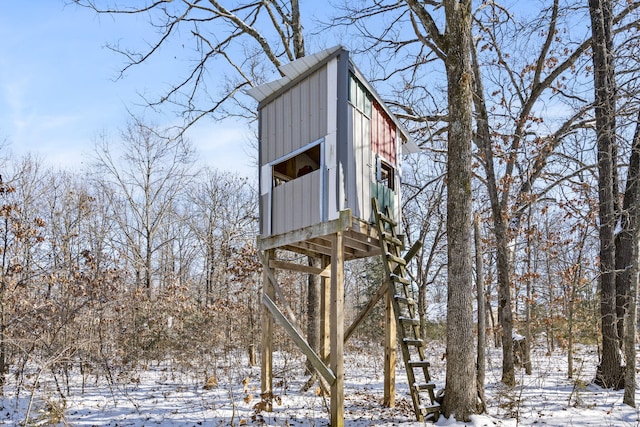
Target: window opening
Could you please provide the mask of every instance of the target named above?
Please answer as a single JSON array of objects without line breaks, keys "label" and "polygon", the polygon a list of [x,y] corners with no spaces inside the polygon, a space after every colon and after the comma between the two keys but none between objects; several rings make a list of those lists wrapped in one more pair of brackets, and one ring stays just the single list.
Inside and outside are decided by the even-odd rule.
[{"label": "window opening", "polygon": [[378,158],[378,175],[377,173],[378,182],[385,185],[385,186],[393,191],[394,190],[395,176],[394,178],[395,170],[391,165],[384,161]]},{"label": "window opening", "polygon": [[287,182],[308,174],[320,168],[321,158],[320,144],[318,144],[295,156],[289,158],[277,164],[273,165],[273,185],[277,186],[285,182]]}]

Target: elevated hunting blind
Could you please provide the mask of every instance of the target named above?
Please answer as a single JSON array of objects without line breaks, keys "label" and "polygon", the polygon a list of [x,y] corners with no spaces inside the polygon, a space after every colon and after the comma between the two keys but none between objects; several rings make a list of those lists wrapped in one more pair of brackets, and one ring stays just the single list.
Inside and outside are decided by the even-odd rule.
[{"label": "elevated hunting blind", "polygon": [[[420,337],[416,305],[411,293],[412,284],[405,267],[420,246],[415,244],[403,257],[403,240],[396,229],[401,219],[401,153],[418,152],[418,147],[352,62],[348,52],[340,45],[279,67],[283,78],[250,89],[248,93],[258,101],[259,123],[259,181],[260,233],[257,243],[264,269],[261,380],[262,396],[268,409],[272,398],[273,322],[277,321],[307,357],[323,385],[330,388],[331,425],[337,427],[344,425],[344,343],[377,302],[386,298],[385,321],[384,404],[393,407],[395,399],[395,376],[396,342],[400,343],[417,420],[436,417],[440,410],[433,393],[434,385],[430,380],[423,341]],[[275,275],[276,268],[320,275],[320,344],[318,349],[311,349]],[[386,278],[347,330],[344,323],[344,260],[383,255]],[[291,261],[289,256],[278,260],[277,250],[292,251],[318,259],[315,265]]]},{"label": "elevated hunting blind", "polygon": [[260,235],[264,238],[279,235],[339,218],[340,212],[350,208],[355,231],[359,231],[374,221],[370,199],[376,196],[383,208],[390,206],[396,219],[400,220],[400,180],[401,152],[417,152],[417,146],[351,61],[348,52],[341,45],[281,66],[281,79],[251,89],[247,92],[258,101],[259,125]]}]

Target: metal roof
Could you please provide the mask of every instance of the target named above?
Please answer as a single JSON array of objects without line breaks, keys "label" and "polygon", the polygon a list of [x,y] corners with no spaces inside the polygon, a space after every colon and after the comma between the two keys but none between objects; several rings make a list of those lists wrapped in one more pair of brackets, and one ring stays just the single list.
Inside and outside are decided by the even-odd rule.
[{"label": "metal roof", "polygon": [[315,54],[303,57],[296,60],[280,66],[278,69],[285,76],[280,79],[257,86],[247,90],[246,93],[251,96],[259,102],[261,102],[287,85],[298,77],[317,65],[325,61],[339,51],[345,49],[340,45],[318,52]]},{"label": "metal roof", "polygon": [[[346,51],[342,45],[338,45],[307,56],[303,57],[278,67],[279,71],[285,76],[282,78],[256,86],[245,91],[249,95],[261,103],[266,99],[275,94],[287,86],[293,81],[310,70],[323,63],[341,51]],[[412,153],[416,153],[421,150],[410,135],[406,129],[389,109],[368,81],[362,75],[353,62],[350,61],[358,76],[377,101],[387,113],[405,138],[405,142],[402,145],[402,150],[405,154]]]}]

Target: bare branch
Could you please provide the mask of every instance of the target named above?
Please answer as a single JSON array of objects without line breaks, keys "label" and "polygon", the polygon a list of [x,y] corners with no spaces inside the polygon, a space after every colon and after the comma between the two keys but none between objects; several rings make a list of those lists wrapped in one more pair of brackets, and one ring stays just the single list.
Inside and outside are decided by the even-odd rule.
[{"label": "bare branch", "polygon": [[[441,34],[433,18],[429,12],[427,12],[423,5],[416,0],[406,0],[411,10],[418,18],[423,26],[427,31],[440,52],[438,56],[444,58],[447,50],[446,41],[445,37]],[[434,2],[428,3],[433,5]]]}]

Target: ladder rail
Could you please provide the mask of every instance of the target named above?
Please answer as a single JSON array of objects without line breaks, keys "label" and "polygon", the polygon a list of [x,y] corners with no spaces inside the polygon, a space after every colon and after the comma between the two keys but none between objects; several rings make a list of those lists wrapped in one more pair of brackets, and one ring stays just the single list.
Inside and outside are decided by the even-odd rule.
[{"label": "ladder rail", "polygon": [[[407,262],[406,257],[401,257],[402,243],[396,232],[397,225],[388,208],[381,212],[377,198],[373,198],[372,202],[384,265],[388,286],[399,334],[401,348],[415,414],[418,421],[424,421],[425,417],[431,415],[437,420],[440,410],[439,405],[436,401],[434,392],[435,386],[431,380],[428,369],[429,364],[425,359],[424,342],[420,335],[420,325],[416,317],[416,303],[413,297],[412,281],[407,276],[406,268]],[[416,371],[421,372],[424,378],[424,382],[417,382],[416,377]],[[421,392],[426,392],[429,401],[422,402]],[[418,251],[415,245],[410,251]],[[417,355],[417,361],[411,356]]]}]

